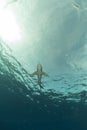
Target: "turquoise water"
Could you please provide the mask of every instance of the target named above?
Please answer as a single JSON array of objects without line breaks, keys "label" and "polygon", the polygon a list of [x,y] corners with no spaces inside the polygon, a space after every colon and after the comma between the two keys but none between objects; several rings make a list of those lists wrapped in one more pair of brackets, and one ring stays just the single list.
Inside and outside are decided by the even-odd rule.
[{"label": "turquoise water", "polygon": [[[0,47],[1,51],[0,52],[0,129],[3,130],[33,130],[82,130],[86,130],[87,128],[87,123],[86,125],[87,117],[87,88],[86,90],[87,83],[86,85],[87,76],[86,72],[82,71],[82,69],[79,73],[71,74],[73,75],[67,74],[57,75],[54,77],[49,77],[49,80],[45,82],[43,80],[42,84],[44,88],[44,89],[41,90],[37,84],[36,86],[36,80],[30,77],[28,73],[18,61],[12,54],[10,48],[2,41],[1,40]],[[52,89],[52,85],[57,88],[59,89]],[[51,89],[50,87],[51,84]]]},{"label": "turquoise water", "polygon": [[[38,0],[15,0],[11,1],[7,0],[2,0],[4,1],[0,1],[0,60],[0,130],[87,130],[87,0],[45,0],[44,1]],[[30,74],[36,71],[36,67],[38,63],[42,63],[43,69],[50,76],[42,78],[42,83],[43,89],[40,89],[40,87],[37,83],[37,77],[30,77]]]}]

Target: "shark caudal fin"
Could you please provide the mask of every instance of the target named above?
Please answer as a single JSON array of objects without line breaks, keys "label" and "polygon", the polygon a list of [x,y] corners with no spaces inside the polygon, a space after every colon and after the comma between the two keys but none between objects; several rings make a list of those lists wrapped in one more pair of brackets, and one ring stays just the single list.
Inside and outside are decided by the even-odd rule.
[{"label": "shark caudal fin", "polygon": [[39,84],[40,89],[44,89],[43,85],[42,87],[42,82],[38,82],[38,86]]}]

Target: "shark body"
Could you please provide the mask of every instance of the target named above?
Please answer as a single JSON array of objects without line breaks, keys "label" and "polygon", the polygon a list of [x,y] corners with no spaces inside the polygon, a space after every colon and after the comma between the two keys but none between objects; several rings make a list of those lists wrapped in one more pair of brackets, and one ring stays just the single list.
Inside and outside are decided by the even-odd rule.
[{"label": "shark body", "polygon": [[42,85],[41,78],[42,80],[42,75],[47,76],[48,76],[48,74],[44,72],[43,71],[42,65],[41,64],[37,64],[37,71],[33,72],[30,76],[32,76],[32,77],[36,75],[38,80],[38,84],[40,87],[41,89],[42,87],[42,86],[41,83]]}]

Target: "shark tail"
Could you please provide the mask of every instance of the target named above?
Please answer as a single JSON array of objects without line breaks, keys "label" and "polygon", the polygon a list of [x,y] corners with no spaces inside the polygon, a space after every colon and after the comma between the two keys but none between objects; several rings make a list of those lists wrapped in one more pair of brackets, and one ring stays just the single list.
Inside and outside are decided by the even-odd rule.
[{"label": "shark tail", "polygon": [[42,82],[38,82],[38,84],[41,90],[42,88],[43,90]]}]

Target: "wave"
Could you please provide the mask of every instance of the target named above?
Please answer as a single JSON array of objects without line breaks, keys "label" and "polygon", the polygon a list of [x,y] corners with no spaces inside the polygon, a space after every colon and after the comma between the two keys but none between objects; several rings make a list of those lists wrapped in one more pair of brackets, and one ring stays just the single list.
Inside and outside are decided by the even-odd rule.
[{"label": "wave", "polygon": [[[44,89],[40,90],[38,85],[37,87],[36,85],[36,81],[30,77],[28,72],[23,67],[17,59],[12,55],[12,51],[11,50],[7,45],[6,43],[1,40],[0,43],[0,104],[4,104],[0,106],[0,111],[4,110],[2,111],[0,115],[4,118],[1,118],[0,122],[4,122],[1,124],[6,124],[0,126],[1,129],[23,129],[36,129],[34,130],[40,129],[44,130],[42,129],[48,130],[48,129],[52,130],[63,129],[71,129],[71,127],[75,130],[76,128],[76,130],[81,128],[81,130],[83,129],[83,123],[85,124],[85,128],[87,128],[86,125],[86,115],[85,115],[87,107],[87,78],[87,74],[84,72],[75,74],[74,72],[71,76],[70,74],[57,75],[54,77],[49,79],[48,83],[43,83],[44,87]],[[76,125],[76,122],[80,124],[80,126]],[[68,124],[70,123],[75,125],[76,126],[70,125]],[[15,109],[16,107],[16,111],[15,113]],[[12,120],[12,116],[14,117]],[[44,123],[42,123],[45,122],[45,126]],[[6,111],[5,109],[6,106]]]},{"label": "wave", "polygon": [[[58,75],[52,78],[53,79],[49,78],[48,84],[44,83],[44,90],[40,90],[38,85],[37,87],[36,85],[36,81],[32,78],[30,77],[28,72],[23,67],[17,59],[12,55],[12,51],[11,50],[6,43],[1,40],[0,41],[0,87],[2,87],[6,88],[11,91],[14,92],[20,93],[24,95],[28,98],[29,98],[33,99],[35,94],[36,95],[41,96],[42,92],[45,96],[49,96],[45,98],[48,98],[60,100],[60,97],[62,98],[61,99],[67,97],[66,99],[69,100],[82,101],[82,97],[84,98],[85,96],[85,102],[87,102],[86,98],[87,86],[87,74],[85,72],[77,73],[73,73],[72,75],[68,74]],[[45,89],[47,86],[48,88],[49,89]],[[51,87],[52,89],[50,89]],[[58,95],[62,95],[60,96]],[[52,87],[53,85],[53,88]],[[82,95],[84,96],[81,96]]]}]

